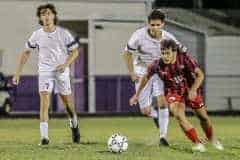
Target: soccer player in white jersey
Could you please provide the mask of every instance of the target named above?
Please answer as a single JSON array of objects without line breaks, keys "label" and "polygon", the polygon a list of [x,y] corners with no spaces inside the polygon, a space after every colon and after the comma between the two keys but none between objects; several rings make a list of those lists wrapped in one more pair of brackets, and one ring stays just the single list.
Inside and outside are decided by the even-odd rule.
[{"label": "soccer player in white jersey", "polygon": [[49,120],[48,112],[50,100],[50,96],[53,88],[57,94],[58,92],[64,104],[69,117],[71,130],[72,130],[72,139],[74,143],[80,143],[80,136],[77,116],[71,96],[71,91],[69,67],[74,61],[78,56],[78,44],[71,34],[66,30],[57,26],[57,13],[54,5],[50,4],[46,4],[38,7],[37,12],[37,16],[39,19],[39,23],[42,27],[33,33],[27,42],[24,51],[20,54],[17,67],[16,72],[12,80],[15,85],[19,85],[20,76],[24,65],[27,61],[32,51],[35,50],[38,54],[39,89],[40,101],[40,132],[41,138],[40,145],[46,145],[49,143],[48,128],[48,118]]},{"label": "soccer player in white jersey", "polygon": [[[173,39],[176,43],[180,45],[180,44],[173,35],[163,29],[165,22],[165,13],[158,9],[154,9],[148,17],[148,25],[135,31],[132,35],[128,42],[123,55],[126,64],[132,81],[135,82],[135,89],[138,89],[140,80],[147,71],[147,66],[155,60],[161,56],[160,42],[164,39]],[[160,130],[160,145],[165,146],[169,146],[167,139],[167,133],[169,118],[169,113],[166,101],[164,95],[164,85],[161,79],[156,75],[153,76],[139,96],[139,103],[140,109],[142,114],[153,118],[155,123]],[[152,106],[155,104],[152,103],[153,97],[157,97],[157,106]],[[135,55],[135,60],[132,55],[136,52],[137,59]],[[153,108],[159,108],[157,110]]]}]

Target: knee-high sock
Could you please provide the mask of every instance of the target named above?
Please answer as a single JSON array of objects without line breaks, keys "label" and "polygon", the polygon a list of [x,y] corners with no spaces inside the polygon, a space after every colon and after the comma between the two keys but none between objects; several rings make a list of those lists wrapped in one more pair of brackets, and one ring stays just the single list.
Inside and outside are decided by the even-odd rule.
[{"label": "knee-high sock", "polygon": [[169,120],[169,113],[168,108],[163,108],[165,109],[159,109],[159,124],[160,134],[160,138],[165,137],[165,138],[167,137],[167,133]]},{"label": "knee-high sock", "polygon": [[193,128],[190,129],[186,131],[185,132],[186,136],[194,143],[200,143],[201,142],[198,137],[196,130]]},{"label": "knee-high sock", "polygon": [[48,139],[48,122],[40,122],[40,131],[41,139],[46,138]]},{"label": "knee-high sock", "polygon": [[211,126],[204,128],[204,130],[205,134],[208,139],[208,140],[212,140],[213,132],[212,126]]}]

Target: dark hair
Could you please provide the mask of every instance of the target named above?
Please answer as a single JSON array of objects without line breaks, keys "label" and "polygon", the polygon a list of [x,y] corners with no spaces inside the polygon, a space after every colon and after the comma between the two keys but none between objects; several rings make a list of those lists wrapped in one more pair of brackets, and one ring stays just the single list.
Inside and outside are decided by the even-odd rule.
[{"label": "dark hair", "polygon": [[174,40],[170,39],[166,39],[162,41],[161,42],[161,50],[166,49],[170,49],[171,47],[172,51],[177,51],[178,50],[178,46]]},{"label": "dark hair", "polygon": [[150,22],[152,20],[160,20],[164,22],[165,20],[165,14],[162,10],[158,9],[154,9],[149,15],[148,18],[148,22]]},{"label": "dark hair", "polygon": [[41,11],[45,9],[48,9],[52,11],[52,12],[55,16],[54,20],[54,24],[56,25],[58,21],[56,8],[55,7],[53,4],[48,4],[50,3],[44,5],[40,5],[37,9],[37,13],[36,14],[39,19],[39,24],[42,25],[43,25],[43,23],[40,19]]}]

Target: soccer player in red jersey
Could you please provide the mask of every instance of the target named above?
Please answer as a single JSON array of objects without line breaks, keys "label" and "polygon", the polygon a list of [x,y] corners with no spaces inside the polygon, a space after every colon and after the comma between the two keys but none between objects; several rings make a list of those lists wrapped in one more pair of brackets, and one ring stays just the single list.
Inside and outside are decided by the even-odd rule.
[{"label": "soccer player in red jersey", "polygon": [[202,70],[200,69],[199,65],[195,59],[185,52],[181,52],[176,44],[173,40],[163,40],[161,43],[161,48],[162,58],[153,62],[148,68],[148,72],[141,81],[140,86],[136,93],[130,100],[130,105],[136,104],[138,100],[138,97],[145,85],[149,81],[150,77],[156,74],[163,80],[165,86],[164,89],[166,99],[169,104],[170,110],[178,122],[180,126],[185,133],[188,138],[196,145],[192,149],[196,151],[204,152],[206,149],[199,138],[195,129],[191,123],[190,123],[185,114],[185,106],[191,107],[197,116],[200,121],[201,126],[207,138],[213,145],[216,149],[223,150],[223,146],[221,144],[216,138],[213,133],[212,124],[206,111],[202,96],[201,89],[201,85],[204,79],[204,75]]}]

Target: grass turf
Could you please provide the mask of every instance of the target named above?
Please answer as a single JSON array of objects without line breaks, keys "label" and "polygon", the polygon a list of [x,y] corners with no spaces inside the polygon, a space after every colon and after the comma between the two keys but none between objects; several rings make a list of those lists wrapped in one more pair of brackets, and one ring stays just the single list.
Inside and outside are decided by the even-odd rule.
[{"label": "grass turf", "polygon": [[[72,144],[71,139],[71,133],[66,119],[51,119],[49,123],[49,127],[50,145],[46,146],[38,146],[39,140],[39,121],[36,119],[0,119],[0,160],[83,160],[157,160],[155,159],[164,160],[220,160],[240,160],[240,129],[239,125],[240,121],[240,117],[211,117],[214,124],[215,132],[225,147],[225,151],[218,151],[209,144],[206,144],[207,152],[203,153],[193,153],[191,150],[191,143],[186,138],[176,123],[174,119],[170,119],[168,139],[172,146],[168,148],[158,147],[159,142],[158,131],[154,126],[150,118],[119,118],[84,118],[80,119],[81,137],[81,144]],[[119,132],[127,136],[129,141],[129,147],[128,151],[121,154],[115,154],[108,152],[106,143],[109,136],[118,132]],[[205,137],[200,128],[196,118],[190,118],[193,123],[197,128],[198,132],[201,137]]]}]

